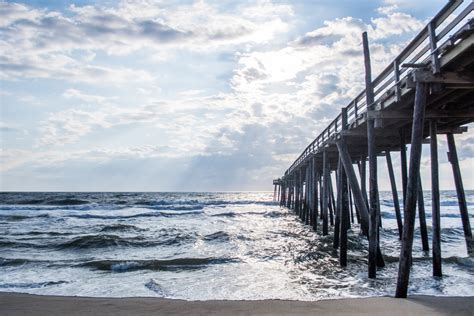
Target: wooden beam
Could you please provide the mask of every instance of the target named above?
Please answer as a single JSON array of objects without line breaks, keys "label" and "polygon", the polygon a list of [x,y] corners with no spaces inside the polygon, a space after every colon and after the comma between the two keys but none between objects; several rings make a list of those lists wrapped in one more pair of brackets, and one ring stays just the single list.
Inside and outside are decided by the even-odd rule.
[{"label": "wooden beam", "polygon": [[339,258],[340,266],[343,267],[347,266],[347,242],[348,244],[347,232],[350,226],[349,210],[348,203],[348,193],[349,193],[346,174],[341,161],[341,169],[339,175],[341,186],[340,209],[340,245]]},{"label": "wooden beam", "polygon": [[417,70],[411,73],[414,82],[435,83],[452,84],[461,85],[465,85],[470,87],[474,87],[474,73],[470,72],[447,72],[445,71],[438,74],[433,74],[432,72],[424,70]]},{"label": "wooden beam", "polygon": [[415,96],[415,109],[413,121],[411,141],[410,160],[409,172],[406,192],[402,242],[399,265],[396,293],[396,297],[405,298],[407,295],[412,256],[413,237],[414,231],[416,203],[417,194],[418,190],[422,140],[423,138],[424,114],[428,89],[428,84],[417,82]]},{"label": "wooden beam", "polygon": [[431,164],[432,204],[432,230],[433,234],[432,243],[433,269],[433,276],[442,277],[441,247],[441,232],[440,209],[440,201],[439,180],[438,157],[437,132],[437,122],[433,119],[430,123],[430,152]]},{"label": "wooden beam", "polygon": [[387,166],[388,169],[391,186],[393,200],[395,211],[397,222],[398,229],[399,233],[399,239],[403,238],[402,237],[402,233],[403,227],[401,215],[398,195],[395,178],[390,151],[385,151]]},{"label": "wooden beam", "polygon": [[466,242],[467,250],[470,255],[474,254],[474,249],[472,234],[467,206],[463,184],[455,142],[453,134],[447,134],[448,148],[449,148],[448,157],[450,164],[451,162],[454,177],[459,206]]},{"label": "wooden beam", "polygon": [[327,157],[327,152],[323,150],[323,184],[322,205],[323,227],[323,236],[327,235],[328,233],[328,212],[329,192],[329,186],[328,188],[329,183],[328,179],[329,175],[329,165]]},{"label": "wooden beam", "polygon": [[420,234],[422,242],[422,247],[423,251],[429,251],[429,245],[427,229],[426,224],[425,208],[424,201],[424,197],[421,179],[421,176],[419,176],[418,197],[418,210],[420,229]]},{"label": "wooden beam", "polygon": [[[461,110],[432,110],[426,111],[425,116],[426,119],[434,119],[447,118],[452,119],[456,118],[467,119],[474,119],[474,109],[465,109]],[[366,114],[368,119],[413,119],[413,111],[409,110],[386,110],[384,111],[368,111]]]},{"label": "wooden beam", "polygon": [[338,140],[337,145],[341,159],[341,161],[349,181],[352,190],[355,203],[358,208],[360,212],[361,222],[361,228],[364,234],[368,235],[369,223],[369,217],[366,203],[365,201],[352,164],[352,160],[348,151],[346,141],[342,138]]}]

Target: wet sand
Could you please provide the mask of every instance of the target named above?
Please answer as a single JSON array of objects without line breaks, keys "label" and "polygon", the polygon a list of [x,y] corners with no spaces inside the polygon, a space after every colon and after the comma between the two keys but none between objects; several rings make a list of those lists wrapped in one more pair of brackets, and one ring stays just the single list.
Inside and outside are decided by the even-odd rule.
[{"label": "wet sand", "polygon": [[312,302],[273,300],[251,301],[189,301],[154,298],[95,298],[79,297],[45,296],[15,293],[0,293],[0,315],[125,315],[311,315],[317,314],[326,315],[355,314],[378,315],[474,315],[474,297],[449,297],[415,296],[405,299],[398,299],[387,297],[331,300],[327,300]]}]

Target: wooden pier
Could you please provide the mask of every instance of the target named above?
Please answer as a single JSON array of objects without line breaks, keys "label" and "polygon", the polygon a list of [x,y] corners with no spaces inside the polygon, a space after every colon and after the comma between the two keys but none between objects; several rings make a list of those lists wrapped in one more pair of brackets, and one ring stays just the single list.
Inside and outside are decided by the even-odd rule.
[{"label": "wooden pier", "polygon": [[[347,230],[353,225],[359,224],[362,233],[368,240],[368,276],[375,279],[378,269],[384,266],[383,250],[379,245],[379,231],[381,222],[377,176],[377,157],[382,156],[386,158],[401,246],[396,297],[406,297],[412,260],[412,250],[416,213],[418,209],[423,250],[429,251],[420,169],[422,145],[429,144],[431,163],[433,276],[442,276],[439,178],[437,138],[442,136],[447,138],[449,150],[448,155],[452,167],[468,254],[473,255],[474,247],[454,135],[468,131],[466,124],[474,122],[474,5],[472,1],[453,0],[448,2],[382,73],[372,80],[368,33],[362,34],[365,66],[365,90],[352,100],[318,137],[306,147],[302,153],[286,171],[282,177],[273,181],[275,188],[275,198],[283,206],[293,209],[303,221],[325,236],[330,233],[329,226],[333,226],[334,248],[339,249],[340,265],[347,266]],[[398,201],[399,197],[391,157],[399,152],[401,161],[402,205]],[[407,158],[407,145],[410,145],[409,162]],[[335,189],[332,182],[332,173],[335,173]]]}]

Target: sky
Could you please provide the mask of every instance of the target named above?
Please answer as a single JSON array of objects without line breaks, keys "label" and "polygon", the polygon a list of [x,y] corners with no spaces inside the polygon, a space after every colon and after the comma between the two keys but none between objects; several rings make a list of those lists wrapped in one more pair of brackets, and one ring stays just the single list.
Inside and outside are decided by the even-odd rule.
[{"label": "sky", "polygon": [[[406,44],[446,2],[441,0],[313,1],[260,0],[246,1],[190,1],[184,0],[82,1],[39,0],[22,2],[0,1],[0,149],[0,191],[203,191],[272,190],[272,178],[280,177],[302,151],[363,88],[364,80],[361,33],[368,31],[374,76],[390,63]],[[474,135],[470,132],[457,137],[465,188],[473,188]],[[441,189],[454,189],[450,167],[446,158],[446,141],[440,136]],[[429,189],[429,148],[425,147],[422,162],[423,183]],[[384,163],[379,161],[381,189],[389,189]],[[395,154],[393,163],[399,172],[399,159]]]}]

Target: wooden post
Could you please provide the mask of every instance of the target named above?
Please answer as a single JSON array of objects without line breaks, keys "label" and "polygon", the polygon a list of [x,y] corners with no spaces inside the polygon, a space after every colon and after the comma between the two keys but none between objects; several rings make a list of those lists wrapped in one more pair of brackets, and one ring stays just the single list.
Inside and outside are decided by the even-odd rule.
[{"label": "wooden post", "polygon": [[348,199],[348,193],[350,193],[348,189],[346,173],[343,167],[339,173],[339,177],[341,178],[341,192],[340,215],[340,249],[339,256],[340,266],[344,267],[347,266],[347,232],[350,226],[349,216]]},{"label": "wooden post", "polygon": [[369,217],[366,204],[355,173],[353,167],[351,158],[348,151],[347,146],[343,138],[340,138],[336,143],[342,163],[352,189],[356,206],[359,208],[361,219],[361,227],[364,234],[368,235],[369,223]]},{"label": "wooden post", "polygon": [[432,244],[433,268],[433,276],[442,277],[441,248],[440,204],[439,179],[438,162],[437,130],[437,122],[433,119],[430,123],[430,145],[431,167],[432,201],[432,229],[433,233]]},{"label": "wooden post", "polygon": [[438,56],[436,38],[435,30],[436,26],[435,26],[433,21],[431,21],[428,25],[428,31],[430,43],[431,57],[431,61],[432,71],[435,75],[436,74],[440,72],[440,62]]},{"label": "wooden post", "polygon": [[[321,221],[323,218],[323,199],[324,201],[323,179],[324,169],[323,169],[321,174],[319,176],[319,182],[320,200],[320,211],[321,209],[320,216]],[[322,167],[324,168],[324,166]]]},{"label": "wooden post", "polygon": [[403,298],[407,297],[408,286],[412,256],[413,236],[414,230],[417,192],[418,192],[419,177],[422,143],[423,137],[424,117],[426,101],[429,86],[425,83],[416,82],[415,100],[413,116],[411,143],[410,160],[409,173],[406,192],[402,241],[396,292],[396,297]]},{"label": "wooden post", "polygon": [[448,158],[452,166],[458,201],[461,216],[468,254],[473,255],[474,253],[474,248],[471,228],[465,195],[459,163],[455,142],[453,134],[447,134],[447,139],[449,151],[448,154]]},{"label": "wooden post", "polygon": [[366,181],[366,157],[364,154],[362,157],[361,155],[360,166],[360,171],[359,169],[360,174],[361,188],[364,200],[367,206],[368,204],[367,194]]},{"label": "wooden post", "polygon": [[389,175],[391,186],[393,201],[396,215],[397,223],[399,234],[399,239],[403,238],[402,237],[402,233],[403,227],[401,215],[398,195],[393,167],[391,157],[390,151],[386,150],[385,152],[386,156],[387,167],[389,172]]},{"label": "wooden post", "polygon": [[323,224],[323,236],[327,235],[328,233],[328,212],[329,192],[328,187],[329,183],[328,179],[329,175],[329,165],[328,161],[327,152],[325,149],[323,152],[323,194],[322,198],[323,204],[322,208]]},{"label": "wooden post", "polygon": [[328,187],[329,197],[328,195],[329,201],[328,200],[329,209],[329,213],[330,225],[333,226],[334,226],[334,219],[335,207],[334,196],[332,180],[331,173],[329,170],[328,183]]},{"label": "wooden post", "polygon": [[339,248],[339,243],[340,221],[341,207],[342,199],[341,201],[342,185],[341,180],[342,180],[340,176],[341,174],[341,168],[342,168],[340,160],[339,159],[338,166],[338,170],[336,179],[337,193],[337,201],[336,205],[335,222],[334,230],[333,243],[333,248],[335,249]]},{"label": "wooden post", "polygon": [[[315,176],[314,195],[315,200],[314,207],[314,219],[313,228],[316,232],[318,223],[319,209],[318,211],[320,201],[318,189],[319,187],[319,180],[318,182],[319,175],[316,174],[316,169],[315,172]],[[315,170],[316,168],[316,160],[315,162]]]},{"label": "wooden post", "polygon": [[278,185],[278,189],[277,196],[278,201],[282,200],[281,199],[281,195],[280,197],[281,193],[281,180]]},{"label": "wooden post", "polygon": [[[376,259],[378,239],[378,231],[379,221],[377,201],[377,154],[375,142],[375,134],[374,119],[368,118],[367,121],[367,138],[368,146],[369,168],[369,219],[369,263],[368,278],[376,278]],[[374,97],[373,86],[371,78],[371,66],[367,32],[362,33],[363,41],[364,56],[365,72],[365,86],[367,109],[368,111],[373,109]]]},{"label": "wooden post", "polygon": [[[350,187],[346,182],[346,184],[348,192],[349,202],[350,209],[350,213],[351,223],[354,223],[354,215],[353,206],[352,195]],[[348,182],[347,180],[347,176],[345,181]]]},{"label": "wooden post", "polygon": [[275,184],[274,187],[273,201],[276,201],[277,197],[277,184]]},{"label": "wooden post", "polygon": [[290,202],[289,203],[291,196],[290,198],[291,182],[289,178],[286,183],[286,189],[287,193],[286,191],[287,196],[286,194],[285,205],[288,209],[289,208]]},{"label": "wooden post", "polygon": [[402,182],[403,202],[404,210],[405,208],[406,189],[407,187],[407,159],[406,150],[405,135],[403,131],[404,130],[400,130],[400,150],[401,166]]},{"label": "wooden post", "polygon": [[423,251],[429,251],[429,245],[427,229],[426,224],[425,210],[424,201],[424,196],[422,186],[421,178],[419,175],[418,197],[418,211],[420,227],[420,232],[422,243],[422,247]]},{"label": "wooden post", "polygon": [[312,165],[310,160],[307,167],[306,176],[306,193],[305,191],[306,197],[306,207],[305,224],[309,224],[311,220],[311,207],[312,209],[311,200],[312,196],[311,195],[312,188],[311,187],[311,171]]},{"label": "wooden post", "polygon": [[[349,181],[351,187],[353,192],[355,204],[358,209],[359,209],[361,221],[360,222],[362,231],[366,237],[368,237],[369,227],[369,216],[366,203],[364,200],[354,169],[352,164],[352,160],[349,153],[346,143],[342,137],[336,141],[336,143],[341,160],[343,166]],[[384,260],[378,245],[377,246],[377,266],[381,267],[385,266]]]},{"label": "wooden post", "polygon": [[300,182],[299,175],[300,171],[298,170],[299,171],[295,171],[295,186],[294,205],[294,209],[296,214],[299,215],[299,186]]},{"label": "wooden post", "polygon": [[395,86],[395,94],[396,102],[399,102],[401,99],[401,91],[399,82],[400,78],[399,74],[399,63],[398,59],[395,59],[393,63],[394,76]]},{"label": "wooden post", "polygon": [[283,181],[282,184],[280,192],[280,206],[281,206],[285,205],[286,191],[286,181]]},{"label": "wooden post", "polygon": [[305,179],[305,184],[304,199],[303,210],[304,208],[303,215],[303,220],[305,224],[308,224],[309,222],[309,193],[308,195],[309,189],[309,185],[310,181],[309,179],[310,165],[308,164],[307,168],[306,166]]}]

